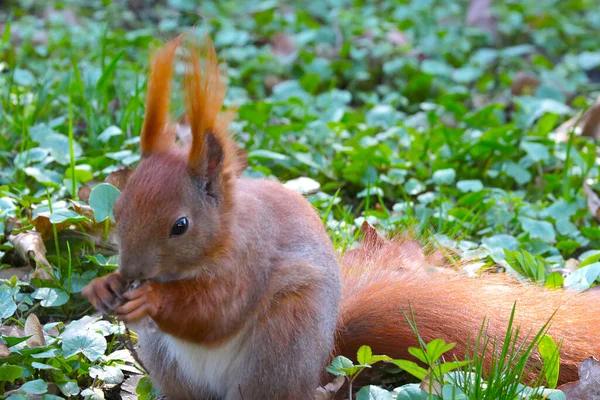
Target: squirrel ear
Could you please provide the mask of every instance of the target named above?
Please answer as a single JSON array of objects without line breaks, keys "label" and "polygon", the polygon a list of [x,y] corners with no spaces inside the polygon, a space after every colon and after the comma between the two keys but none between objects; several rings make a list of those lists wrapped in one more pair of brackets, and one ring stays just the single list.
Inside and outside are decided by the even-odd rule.
[{"label": "squirrel ear", "polygon": [[221,172],[224,162],[225,155],[223,147],[216,136],[212,132],[207,132],[205,136],[203,154],[195,165],[189,165],[190,171],[190,175],[194,178],[200,179],[203,183],[204,188],[208,194],[214,197],[219,197],[221,190]]}]

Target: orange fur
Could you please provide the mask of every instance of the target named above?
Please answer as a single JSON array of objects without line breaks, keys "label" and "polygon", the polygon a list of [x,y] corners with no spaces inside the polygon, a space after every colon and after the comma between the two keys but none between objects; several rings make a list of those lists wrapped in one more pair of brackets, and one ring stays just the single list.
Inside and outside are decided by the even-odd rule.
[{"label": "orange fur", "polygon": [[557,343],[562,340],[560,381],[565,382],[577,379],[577,366],[586,357],[600,355],[600,314],[596,296],[587,293],[577,294],[559,290],[550,290],[533,285],[517,282],[504,274],[489,274],[481,278],[470,278],[448,270],[426,271],[425,262],[414,263],[415,258],[425,260],[421,250],[407,249],[405,241],[391,241],[386,243],[366,241],[361,249],[347,253],[343,261],[344,286],[341,321],[336,345],[338,353],[354,359],[360,345],[371,345],[375,354],[385,354],[391,357],[413,359],[407,352],[409,346],[417,346],[416,337],[401,311],[410,314],[409,305],[413,309],[420,335],[427,341],[438,338],[457,343],[453,353],[463,358],[469,338],[473,344],[485,318],[489,323],[486,334],[502,343],[512,308],[516,301],[515,327],[520,327],[522,340],[529,331],[532,338],[556,311],[548,333]]},{"label": "orange fur", "polygon": [[234,161],[235,152],[230,151],[234,144],[228,132],[228,122],[232,119],[229,115],[225,119],[221,118],[221,109],[225,95],[226,87],[220,75],[217,55],[208,36],[206,40],[204,73],[200,65],[199,52],[194,46],[190,46],[189,61],[184,82],[186,90],[185,95],[186,112],[188,117],[192,133],[192,141],[189,156],[189,165],[194,166],[201,166],[207,161],[207,153],[206,135],[210,133],[215,135],[224,152],[225,157],[223,169],[227,170]]},{"label": "orange fur", "polygon": [[165,152],[170,148],[174,140],[174,131],[166,129],[168,120],[170,101],[173,64],[176,51],[183,37],[182,35],[168,43],[157,52],[153,57],[150,70],[148,77],[146,107],[146,112],[140,136],[140,143],[142,154],[147,155],[152,153]]}]

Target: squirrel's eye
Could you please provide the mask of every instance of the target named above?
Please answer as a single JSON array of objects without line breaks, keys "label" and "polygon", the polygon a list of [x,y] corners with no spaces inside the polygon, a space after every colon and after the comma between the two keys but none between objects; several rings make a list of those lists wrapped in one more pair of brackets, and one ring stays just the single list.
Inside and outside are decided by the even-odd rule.
[{"label": "squirrel's eye", "polygon": [[170,236],[170,237],[174,237],[179,236],[183,234],[187,231],[189,223],[188,224],[188,220],[186,217],[182,217],[177,220],[171,229]]}]

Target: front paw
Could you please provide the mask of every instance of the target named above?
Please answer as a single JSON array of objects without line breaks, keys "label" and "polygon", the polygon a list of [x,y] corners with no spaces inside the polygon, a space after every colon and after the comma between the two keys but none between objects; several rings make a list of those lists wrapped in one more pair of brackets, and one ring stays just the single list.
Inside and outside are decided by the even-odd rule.
[{"label": "front paw", "polygon": [[137,321],[148,316],[153,317],[154,313],[154,296],[152,296],[156,284],[150,283],[145,283],[134,289],[128,291],[123,294],[125,301],[115,310],[118,318],[125,323],[129,323]]},{"label": "front paw", "polygon": [[115,272],[100,278],[95,279],[82,289],[82,295],[86,297],[95,308],[105,315],[112,314],[116,308],[122,304],[125,301],[124,294],[127,289],[127,283],[119,273],[120,272]]}]

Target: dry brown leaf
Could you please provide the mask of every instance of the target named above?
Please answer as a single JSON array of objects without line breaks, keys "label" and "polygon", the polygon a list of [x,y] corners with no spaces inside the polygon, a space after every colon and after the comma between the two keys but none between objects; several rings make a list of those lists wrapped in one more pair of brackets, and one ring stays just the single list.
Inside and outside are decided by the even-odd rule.
[{"label": "dry brown leaf", "polygon": [[34,267],[35,269],[31,275],[32,278],[38,278],[44,280],[51,280],[49,273],[41,267],[44,267],[48,270],[53,270],[50,264],[46,259],[46,250],[42,236],[39,232],[27,231],[13,235],[9,235],[8,241],[12,243],[17,254],[24,260],[28,262],[30,266]]},{"label": "dry brown leaf", "polygon": [[421,382],[419,386],[420,389],[428,393],[433,394],[434,394],[441,397],[442,388],[440,382],[436,381],[431,382],[430,376],[428,374]]},{"label": "dry brown leaf", "polygon": [[16,326],[0,326],[0,336],[14,337],[18,338],[23,337],[25,336],[25,332],[24,329]]},{"label": "dry brown leaf", "polygon": [[596,220],[600,221],[600,199],[598,195],[591,189],[587,183],[583,183],[583,188],[586,195],[587,199],[588,208]]},{"label": "dry brown leaf", "polygon": [[565,268],[569,273],[574,272],[578,269],[579,269],[579,260],[571,258],[565,261]]},{"label": "dry brown leaf", "polygon": [[124,166],[112,172],[108,175],[104,181],[116,187],[119,191],[123,191],[127,182],[133,171],[131,168]]},{"label": "dry brown leaf", "polygon": [[389,43],[395,46],[405,46],[409,45],[410,41],[407,35],[403,32],[396,29],[391,29],[393,30],[388,31],[386,35],[386,39],[387,39]]},{"label": "dry brown leaf", "polygon": [[594,104],[587,109],[583,116],[579,113],[572,118],[565,122],[556,129],[555,142],[565,142],[569,140],[570,132],[574,130],[574,133],[593,138],[596,140],[600,140],[600,96]]},{"label": "dry brown leaf", "polygon": [[293,39],[289,34],[283,33],[277,33],[272,35],[269,41],[271,45],[271,49],[272,53],[281,59],[287,60],[291,61],[295,56],[297,52],[297,48],[295,43]]},{"label": "dry brown leaf", "polygon": [[[71,208],[76,212],[81,215],[86,217],[92,221],[94,220],[94,214],[93,210],[89,205],[83,204],[80,203],[69,199],[70,208]],[[83,225],[90,226],[90,225],[91,224],[87,223]]]},{"label": "dry brown leaf", "polygon": [[35,314],[31,313],[28,317],[25,323],[25,328],[24,326],[26,336],[31,336],[27,341],[27,345],[31,348],[38,347],[42,347],[46,345],[46,342],[42,326],[38,318]]},{"label": "dry brown leaf", "polygon": [[73,224],[69,222],[65,222],[52,225],[50,221],[51,211],[42,211],[44,212],[39,212],[31,222],[35,228],[35,230],[41,234],[43,240],[46,241],[53,238],[54,233],[53,226],[59,231],[66,229]]},{"label": "dry brown leaf", "polygon": [[23,266],[25,267],[5,268],[0,270],[0,279],[10,279],[15,276],[21,281],[26,281],[29,274],[33,269],[29,266]]},{"label": "dry brown leaf", "polygon": [[471,0],[467,12],[466,22],[470,25],[479,27],[481,29],[490,33],[495,40],[498,34],[497,21],[491,11],[492,0]]},{"label": "dry brown leaf", "polygon": [[511,86],[511,94],[516,95],[530,94],[534,93],[537,88],[540,84],[539,78],[534,74],[527,73],[523,72],[517,72],[514,77]]},{"label": "dry brown leaf", "polygon": [[0,358],[4,358],[9,356],[11,353],[11,352],[6,345],[2,342],[0,342]]},{"label": "dry brown leaf", "polygon": [[336,394],[343,385],[345,381],[344,376],[337,376],[334,380],[323,387],[320,387],[316,389],[314,400],[333,400]]},{"label": "dry brown leaf", "polygon": [[579,381],[569,382],[557,388],[565,393],[567,400],[583,400],[600,399],[600,362],[593,357],[589,357],[581,362],[578,368]]},{"label": "dry brown leaf", "polygon": [[91,187],[87,185],[90,182],[85,182],[87,183],[79,187],[78,192],[78,198],[82,201],[86,202],[86,204],[89,200],[89,197],[91,193]]}]

